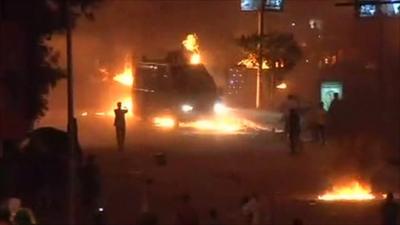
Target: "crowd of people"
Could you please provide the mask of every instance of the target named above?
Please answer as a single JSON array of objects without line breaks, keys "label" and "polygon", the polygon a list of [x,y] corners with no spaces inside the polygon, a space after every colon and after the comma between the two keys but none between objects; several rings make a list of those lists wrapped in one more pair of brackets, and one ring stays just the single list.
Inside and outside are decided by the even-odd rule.
[{"label": "crowd of people", "polygon": [[[338,93],[334,93],[332,101],[328,107],[325,107],[324,102],[320,102],[315,106],[302,106],[298,98],[293,95],[289,95],[281,108],[284,123],[285,133],[289,143],[289,147],[292,154],[299,152],[302,146],[301,137],[302,133],[307,129],[311,132],[313,141],[325,145],[327,137],[327,132],[328,128],[332,128],[331,123],[332,125],[337,113],[337,109],[341,101]],[[327,112],[326,108],[330,108]]]}]

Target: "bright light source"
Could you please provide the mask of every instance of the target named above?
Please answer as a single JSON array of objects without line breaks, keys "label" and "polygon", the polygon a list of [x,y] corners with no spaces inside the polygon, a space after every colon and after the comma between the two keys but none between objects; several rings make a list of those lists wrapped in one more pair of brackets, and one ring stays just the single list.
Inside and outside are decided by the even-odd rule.
[{"label": "bright light source", "polygon": [[88,112],[83,112],[82,111],[81,116],[85,117],[88,116]]},{"label": "bright light source", "polygon": [[190,64],[197,65],[201,63],[201,58],[200,54],[196,53],[195,53],[193,54],[192,55],[190,60]]},{"label": "bright light source", "polygon": [[287,89],[287,87],[288,87],[286,83],[282,83],[278,85],[275,87],[278,89]]},{"label": "bright light source", "polygon": [[185,104],[181,106],[181,110],[186,113],[193,111],[193,106],[186,104]]},{"label": "bright light source", "polygon": [[222,103],[215,103],[214,106],[214,112],[217,114],[223,114],[228,112],[228,108]]},{"label": "bright light source", "polygon": [[153,123],[156,127],[165,128],[174,128],[176,124],[176,122],[174,118],[166,116],[167,117],[156,117],[153,119]]}]

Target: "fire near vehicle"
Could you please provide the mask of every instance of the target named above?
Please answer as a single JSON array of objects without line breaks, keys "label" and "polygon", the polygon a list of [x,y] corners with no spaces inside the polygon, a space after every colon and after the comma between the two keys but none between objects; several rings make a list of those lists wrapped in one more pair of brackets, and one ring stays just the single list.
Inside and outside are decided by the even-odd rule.
[{"label": "fire near vehicle", "polygon": [[183,63],[172,63],[166,60],[158,62],[156,60],[152,61],[144,61],[137,64],[133,89],[133,93],[136,111],[135,114],[146,120],[159,116],[168,115],[173,117],[178,121],[190,121],[200,117],[205,116],[213,112],[217,103],[217,88],[213,79],[206,69],[202,64],[195,65]]}]

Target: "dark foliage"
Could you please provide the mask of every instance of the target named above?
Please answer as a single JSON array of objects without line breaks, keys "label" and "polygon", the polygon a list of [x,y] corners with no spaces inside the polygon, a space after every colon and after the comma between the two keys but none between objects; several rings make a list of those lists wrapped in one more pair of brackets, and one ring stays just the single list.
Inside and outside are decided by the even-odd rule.
[{"label": "dark foliage", "polygon": [[[26,47],[25,51],[26,61],[26,67],[25,72],[10,72],[5,81],[8,88],[12,90],[13,94],[20,97],[21,102],[16,102],[16,105],[23,105],[23,109],[27,120],[33,121],[44,115],[47,108],[47,95],[51,87],[55,86],[58,80],[62,79],[65,75],[64,71],[58,66],[58,61],[59,55],[55,50],[48,46],[46,42],[50,40],[53,34],[65,32],[67,26],[66,19],[65,0],[36,0],[32,1],[22,0],[3,0],[2,4],[3,8],[3,20],[17,23],[23,30],[26,35]],[[70,0],[70,21],[72,28],[79,17],[83,16],[89,19],[93,19],[93,15],[90,9],[102,0]]]},{"label": "dark foliage", "polygon": [[273,68],[273,64],[277,61],[284,61],[285,67],[281,69],[284,72],[291,70],[302,56],[302,51],[298,44],[291,33],[281,33],[273,32],[265,35],[261,38],[256,34],[249,35],[245,35],[241,36],[238,40],[238,44],[243,50],[245,54],[253,54],[258,55],[258,44],[262,41],[262,53],[263,57],[267,60],[270,67]]}]

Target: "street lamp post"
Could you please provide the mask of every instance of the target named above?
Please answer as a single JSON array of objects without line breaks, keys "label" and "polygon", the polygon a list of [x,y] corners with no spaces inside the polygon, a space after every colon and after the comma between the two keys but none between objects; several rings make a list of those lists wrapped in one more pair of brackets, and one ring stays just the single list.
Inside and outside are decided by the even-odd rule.
[{"label": "street lamp post", "polygon": [[256,108],[258,109],[260,108],[261,90],[261,79],[263,67],[263,54],[262,56],[263,50],[263,45],[262,40],[263,42],[264,28],[264,12],[265,4],[266,0],[261,0],[260,9],[259,7],[258,14],[258,34],[259,38],[258,47],[258,64],[256,82]]},{"label": "street lamp post", "polygon": [[71,19],[70,16],[70,4],[69,0],[64,0],[64,10],[66,26],[66,44],[67,66],[67,93],[68,115],[68,122],[67,126],[68,132],[69,159],[69,189],[68,216],[69,224],[72,225],[76,224],[75,209],[75,199],[76,195],[75,184],[75,171],[76,165],[75,161],[76,131],[76,121],[74,117],[74,103],[73,76],[72,41]]}]

